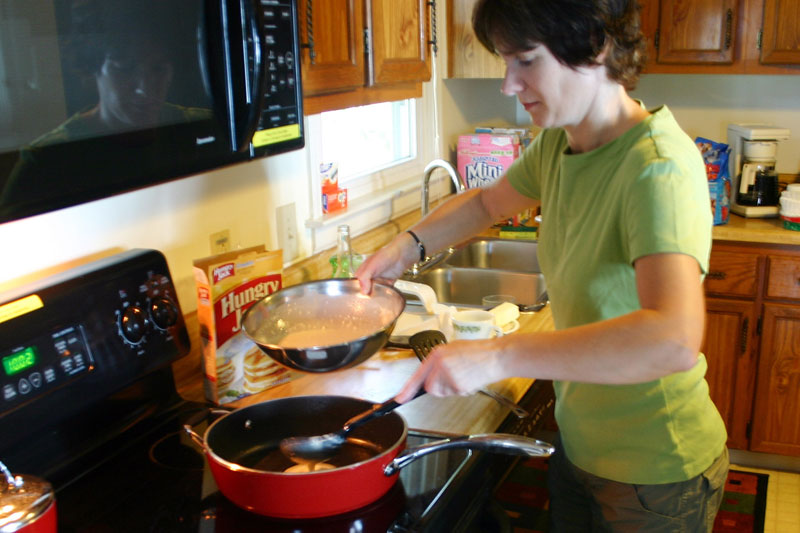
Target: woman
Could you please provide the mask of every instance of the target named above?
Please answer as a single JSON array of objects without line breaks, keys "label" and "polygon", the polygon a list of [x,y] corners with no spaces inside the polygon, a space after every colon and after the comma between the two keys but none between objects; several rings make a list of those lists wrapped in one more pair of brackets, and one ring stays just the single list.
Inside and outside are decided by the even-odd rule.
[{"label": "woman", "polygon": [[501,92],[516,96],[542,131],[502,178],[491,186],[457,195],[367,260],[356,273],[367,293],[374,278],[395,279],[423,254],[429,254],[480,232],[496,221],[542,202],[539,259],[548,287],[556,331],[473,341],[456,341],[436,348],[398,394],[398,401],[408,401],[420,386],[435,396],[465,394],[512,375],[554,380],[559,443],[549,469],[551,531],[711,531],[729,466],[724,425],[708,394],[705,357],[699,352],[704,330],[704,298],[701,284],[710,253],[711,218],[705,172],[699,152],[665,107],[649,110],[629,96],[641,70],[643,44],[635,2],[626,0],[527,1],[479,0],[473,18],[476,35],[487,48],[502,57],[507,68]]}]

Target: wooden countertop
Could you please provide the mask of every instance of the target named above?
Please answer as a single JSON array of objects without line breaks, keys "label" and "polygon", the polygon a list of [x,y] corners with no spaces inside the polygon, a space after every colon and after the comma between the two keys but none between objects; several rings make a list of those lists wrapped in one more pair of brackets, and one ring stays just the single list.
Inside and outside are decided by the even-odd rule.
[{"label": "wooden countertop", "polygon": [[800,231],[794,231],[783,228],[782,220],[775,218],[745,218],[732,213],[727,224],[714,226],[712,234],[714,240],[723,241],[731,241],[786,245],[800,245]]},{"label": "wooden countertop", "polygon": [[[258,394],[243,398],[227,405],[241,407],[281,397],[324,394],[350,396],[376,402],[382,402],[398,392],[402,385],[420,363],[410,349],[384,349],[364,363],[351,369],[322,374],[301,374],[293,380]],[[440,398],[424,395],[402,406],[397,410],[406,420],[410,428],[456,434],[471,434],[493,432],[508,414],[508,410],[484,395],[476,394],[465,397]],[[177,387],[182,396],[190,400],[203,401],[202,368],[196,314],[190,314],[186,318],[193,348],[191,354],[173,364]],[[536,314],[525,313],[520,316],[520,332],[544,331],[553,329],[552,317],[548,306]],[[533,383],[533,379],[512,378],[490,385],[490,389],[518,401]]]}]

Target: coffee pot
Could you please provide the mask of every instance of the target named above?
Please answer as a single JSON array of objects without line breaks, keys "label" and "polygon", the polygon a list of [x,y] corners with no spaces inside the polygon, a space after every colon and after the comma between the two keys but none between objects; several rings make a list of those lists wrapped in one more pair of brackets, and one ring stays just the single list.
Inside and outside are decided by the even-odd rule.
[{"label": "coffee pot", "polygon": [[778,179],[775,171],[777,147],[777,141],[743,141],[742,161],[737,194],[737,203],[744,206],[777,206],[779,198]]},{"label": "coffee pot", "polygon": [[756,124],[729,124],[728,129],[728,143],[731,149],[729,160],[729,172],[732,183],[731,211],[742,216],[762,218],[778,216],[779,205],[778,175],[776,171],[778,141],[788,139],[790,134],[789,129],[772,126]]}]

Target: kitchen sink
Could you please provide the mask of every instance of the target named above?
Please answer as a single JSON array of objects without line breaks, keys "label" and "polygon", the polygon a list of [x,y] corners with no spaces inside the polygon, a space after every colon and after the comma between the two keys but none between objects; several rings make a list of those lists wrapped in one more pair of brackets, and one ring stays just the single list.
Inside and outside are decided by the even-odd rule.
[{"label": "kitchen sink", "polygon": [[477,238],[457,247],[454,253],[444,260],[445,264],[456,267],[460,267],[509,270],[518,272],[537,273],[541,272],[537,256],[537,249],[538,243],[534,241],[521,241],[506,239]]},{"label": "kitchen sink", "polygon": [[[516,296],[518,304],[533,305],[546,288],[542,273],[520,272],[490,268],[456,267],[445,265],[426,270],[416,276],[405,279],[428,285],[433,288],[439,302],[451,305],[481,307],[483,296],[495,294],[510,294]],[[409,303],[414,303],[412,299]]]}]

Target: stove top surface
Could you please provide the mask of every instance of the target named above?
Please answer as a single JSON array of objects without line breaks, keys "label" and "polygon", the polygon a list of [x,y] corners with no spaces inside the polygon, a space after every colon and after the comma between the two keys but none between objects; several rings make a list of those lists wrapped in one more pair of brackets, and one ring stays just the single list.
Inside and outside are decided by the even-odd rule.
[{"label": "stove top surface", "polygon": [[[336,516],[310,520],[283,520],[261,516],[238,508],[219,492],[201,449],[183,430],[183,424],[191,420],[196,432],[203,435],[208,424],[205,407],[191,404],[171,415],[169,419],[143,435],[124,435],[115,442],[116,453],[93,470],[55,485],[60,533],[147,532],[179,533],[188,532],[237,532],[262,531],[289,532],[416,531],[425,522],[426,515],[443,491],[470,461],[474,453],[463,449],[447,450],[428,455],[410,464],[401,471],[398,481],[388,493],[376,501],[358,510]],[[407,446],[412,447],[443,438],[443,435],[410,431]]]}]

